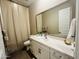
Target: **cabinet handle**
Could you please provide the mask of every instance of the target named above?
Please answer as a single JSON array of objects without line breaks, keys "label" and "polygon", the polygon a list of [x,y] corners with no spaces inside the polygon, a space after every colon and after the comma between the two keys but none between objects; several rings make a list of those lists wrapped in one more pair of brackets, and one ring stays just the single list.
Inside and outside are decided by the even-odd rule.
[{"label": "cabinet handle", "polygon": [[62,56],[58,56],[61,58],[62,58]]},{"label": "cabinet handle", "polygon": [[41,55],[41,49],[38,49],[38,51]]},{"label": "cabinet handle", "polygon": [[53,54],[55,55],[55,51]]}]

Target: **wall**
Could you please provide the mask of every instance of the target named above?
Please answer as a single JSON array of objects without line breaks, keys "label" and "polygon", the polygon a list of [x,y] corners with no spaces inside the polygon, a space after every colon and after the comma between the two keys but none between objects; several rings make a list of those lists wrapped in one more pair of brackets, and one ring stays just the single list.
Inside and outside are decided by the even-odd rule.
[{"label": "wall", "polygon": [[31,30],[31,34],[35,34],[36,32],[36,15],[44,11],[54,7],[58,5],[67,1],[68,0],[37,0],[29,7],[30,11],[30,22]]},{"label": "wall", "polygon": [[75,55],[75,59],[79,59],[79,0],[76,0],[76,20],[77,20],[76,24],[77,22],[76,27],[76,39],[75,42],[76,40],[76,44],[75,47],[76,45]]},{"label": "wall", "polygon": [[[54,8],[49,9],[49,10],[42,13],[43,22],[43,26],[47,26],[48,27],[47,31],[48,29],[48,33],[53,34],[58,34],[59,32],[59,13],[58,15],[59,11],[59,10],[69,7],[71,7],[70,2],[65,2],[67,3],[64,3]],[[72,12],[72,11],[71,10],[71,12]],[[72,14],[71,13],[71,15],[72,15]]]},{"label": "wall", "polygon": [[42,24],[43,22],[43,27],[47,27],[48,28],[47,31],[48,33],[53,34],[58,34],[59,33],[59,29],[58,22],[59,24],[58,15],[58,10],[54,9],[52,9],[47,11],[43,13],[42,14],[43,21]]},{"label": "wall", "polygon": [[36,20],[37,28],[37,32],[42,32],[42,14],[41,14],[36,17],[37,19]]}]

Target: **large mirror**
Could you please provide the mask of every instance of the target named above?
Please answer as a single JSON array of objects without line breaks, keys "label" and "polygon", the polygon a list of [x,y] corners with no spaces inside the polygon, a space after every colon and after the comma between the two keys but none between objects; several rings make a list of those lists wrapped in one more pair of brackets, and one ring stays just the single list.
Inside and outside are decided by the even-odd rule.
[{"label": "large mirror", "polygon": [[75,17],[73,14],[72,16],[73,12],[73,7],[72,9],[71,4],[67,4],[70,2],[66,2],[66,3],[60,5],[50,9],[41,13],[37,15],[36,16],[36,21],[37,29],[37,33],[44,31],[44,30],[47,31],[48,34],[51,35],[59,37],[63,37],[66,38],[69,32],[70,27],[72,19],[73,19],[73,15]]}]

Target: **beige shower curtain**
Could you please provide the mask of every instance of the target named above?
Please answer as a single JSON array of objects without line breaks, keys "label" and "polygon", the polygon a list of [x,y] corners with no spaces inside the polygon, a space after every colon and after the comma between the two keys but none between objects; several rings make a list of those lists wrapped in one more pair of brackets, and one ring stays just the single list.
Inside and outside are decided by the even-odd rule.
[{"label": "beige shower curtain", "polygon": [[5,31],[6,36],[4,37],[8,37],[4,40],[6,40],[8,50],[11,52],[15,51],[22,48],[24,46],[23,43],[23,42],[27,40],[30,33],[29,20],[29,12],[28,8],[17,4],[9,1],[3,0],[1,0],[2,14],[3,19],[3,23],[4,27],[3,25],[3,31]]}]

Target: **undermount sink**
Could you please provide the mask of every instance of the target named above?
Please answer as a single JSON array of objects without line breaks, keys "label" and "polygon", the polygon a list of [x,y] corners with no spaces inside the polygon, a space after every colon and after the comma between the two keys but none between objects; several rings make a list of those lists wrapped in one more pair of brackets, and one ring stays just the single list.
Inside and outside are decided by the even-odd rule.
[{"label": "undermount sink", "polygon": [[38,39],[45,40],[46,39],[44,35],[40,35],[38,34],[34,37]]}]

